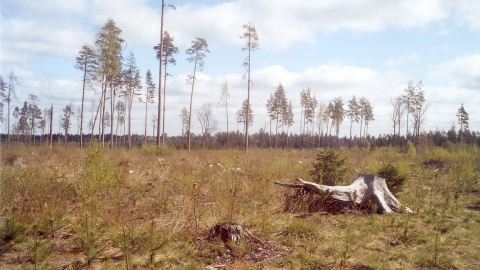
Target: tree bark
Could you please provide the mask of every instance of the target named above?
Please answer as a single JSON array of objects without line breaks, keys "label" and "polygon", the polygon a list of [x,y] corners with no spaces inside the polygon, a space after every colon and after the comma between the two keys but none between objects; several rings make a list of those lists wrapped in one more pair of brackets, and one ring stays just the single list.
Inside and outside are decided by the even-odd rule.
[{"label": "tree bark", "polygon": [[[389,190],[384,179],[370,174],[360,174],[356,180],[350,186],[327,186],[318,184],[300,179],[295,179],[300,183],[285,183],[273,182],[276,184],[289,188],[300,189],[317,194],[321,197],[328,197],[339,203],[347,208],[367,206],[370,201],[376,206],[379,213],[392,213],[397,212],[414,213],[409,208],[401,204]],[[330,204],[332,202],[328,200]]]}]

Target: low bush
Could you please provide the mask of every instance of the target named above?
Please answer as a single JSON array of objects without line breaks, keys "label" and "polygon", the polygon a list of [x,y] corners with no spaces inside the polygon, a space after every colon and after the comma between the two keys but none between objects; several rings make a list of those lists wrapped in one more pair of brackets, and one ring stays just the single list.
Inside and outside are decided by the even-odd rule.
[{"label": "low bush", "polygon": [[406,179],[405,175],[400,174],[398,169],[396,166],[389,162],[384,165],[377,171],[377,175],[380,177],[385,179],[388,189],[394,194],[396,194],[401,191],[401,190]]}]

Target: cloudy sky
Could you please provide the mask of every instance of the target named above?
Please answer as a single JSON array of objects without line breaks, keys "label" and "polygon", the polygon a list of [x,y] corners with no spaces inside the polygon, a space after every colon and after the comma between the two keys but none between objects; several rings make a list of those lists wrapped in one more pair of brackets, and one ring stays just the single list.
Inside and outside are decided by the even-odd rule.
[{"label": "cloudy sky", "polygon": [[[166,131],[167,135],[178,135],[181,131],[179,114],[182,108],[189,106],[191,86],[186,84],[186,76],[193,71],[193,65],[188,63],[185,51],[197,36],[207,39],[210,52],[205,59],[205,69],[198,77],[194,92],[194,113],[205,103],[210,103],[214,108],[219,130],[226,130],[226,119],[224,108],[218,106],[221,84],[228,83],[230,98],[229,113],[231,130],[236,130],[235,113],[247,95],[247,85],[242,64],[246,54],[241,49],[245,42],[238,37],[243,33],[242,25],[250,23],[256,27],[259,38],[259,49],[252,54],[252,108],[255,122],[252,131],[269,126],[265,105],[268,97],[281,82],[294,107],[295,123],[292,131],[298,134],[300,118],[300,91],[309,86],[319,102],[326,104],[335,97],[342,97],[345,104],[353,95],[367,98],[373,107],[375,120],[370,125],[369,130],[372,135],[391,133],[392,98],[402,95],[408,83],[422,81],[428,105],[423,130],[448,130],[454,125],[458,128],[456,113],[462,103],[469,114],[471,130],[480,131],[480,2],[467,0],[354,0],[317,1],[305,0],[195,0],[172,1],[165,2],[176,7],[165,10],[165,30],[169,32],[180,52],[176,55],[177,65],[170,68],[171,77],[167,81]],[[71,102],[77,110],[81,106],[82,72],[74,68],[76,57],[83,44],[93,44],[100,29],[111,17],[122,31],[121,37],[127,41],[123,54],[134,53],[144,81],[146,70],[150,69],[154,77],[154,81],[158,82],[158,66],[153,46],[159,43],[160,21],[160,0],[1,0],[1,43],[0,60],[1,74],[6,80],[13,69],[18,78],[16,106],[21,106],[31,93],[40,97],[42,109],[54,103],[56,132],[62,109]],[[134,107],[133,126],[135,132],[144,133],[144,104],[136,103]],[[93,91],[86,94],[86,123],[91,116],[92,101],[100,96]],[[192,118],[192,132],[200,133],[200,126],[196,118]],[[346,120],[341,129],[342,134],[347,134],[349,125]],[[156,111],[155,105],[150,105],[148,118]]]}]

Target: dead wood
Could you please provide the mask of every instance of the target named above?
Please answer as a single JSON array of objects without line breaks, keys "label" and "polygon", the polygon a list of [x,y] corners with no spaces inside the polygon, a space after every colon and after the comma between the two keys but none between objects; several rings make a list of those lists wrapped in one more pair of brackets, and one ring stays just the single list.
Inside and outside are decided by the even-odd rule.
[{"label": "dead wood", "polygon": [[360,174],[356,180],[350,186],[327,186],[318,184],[300,179],[295,179],[300,183],[284,183],[276,182],[274,183],[294,190],[293,194],[286,194],[285,210],[293,210],[299,204],[303,204],[309,212],[319,211],[336,212],[341,211],[346,208],[355,209],[375,209],[379,213],[390,213],[399,212],[414,213],[409,208],[401,204],[389,190],[384,179],[374,175],[364,174]]},{"label": "dead wood", "polygon": [[[230,222],[218,223],[210,229],[208,235],[203,239],[208,241],[212,245],[221,244],[220,251],[218,247],[214,248],[217,255],[215,262],[217,266],[224,266],[238,259],[255,262],[258,263],[267,264],[276,259],[285,256],[291,252],[289,249],[276,245],[269,241],[260,239],[255,236],[247,229],[238,224]],[[212,265],[213,269],[220,269]]]},{"label": "dead wood", "polygon": [[7,165],[14,166],[24,167],[25,165],[25,163],[23,159],[20,155],[12,155],[11,157],[7,158],[6,162],[5,162]]}]

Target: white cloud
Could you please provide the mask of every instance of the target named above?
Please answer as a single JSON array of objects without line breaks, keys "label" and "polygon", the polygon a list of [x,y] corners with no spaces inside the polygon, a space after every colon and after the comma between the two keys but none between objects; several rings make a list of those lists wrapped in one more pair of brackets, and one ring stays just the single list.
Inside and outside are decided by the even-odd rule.
[{"label": "white cloud", "polygon": [[432,68],[430,72],[429,77],[434,79],[443,81],[451,85],[456,85],[467,88],[478,89],[480,86],[480,54],[473,54],[471,55],[461,56]]},{"label": "white cloud", "polygon": [[283,50],[298,42],[313,42],[317,33],[344,30],[364,32],[380,31],[390,27],[416,27],[447,18],[451,12],[453,4],[448,1],[423,1],[419,2],[414,0],[380,2],[371,0],[355,1],[342,0],[338,1],[316,1],[302,0],[298,1],[280,0],[238,0],[214,6],[197,6],[190,4],[177,7],[177,11],[170,11],[166,17],[166,28],[173,33],[179,43],[185,46],[194,36],[202,36],[213,43],[226,43],[237,44],[241,42],[238,37],[242,32],[241,26],[250,21],[256,28],[259,34],[261,46],[277,50]]}]

